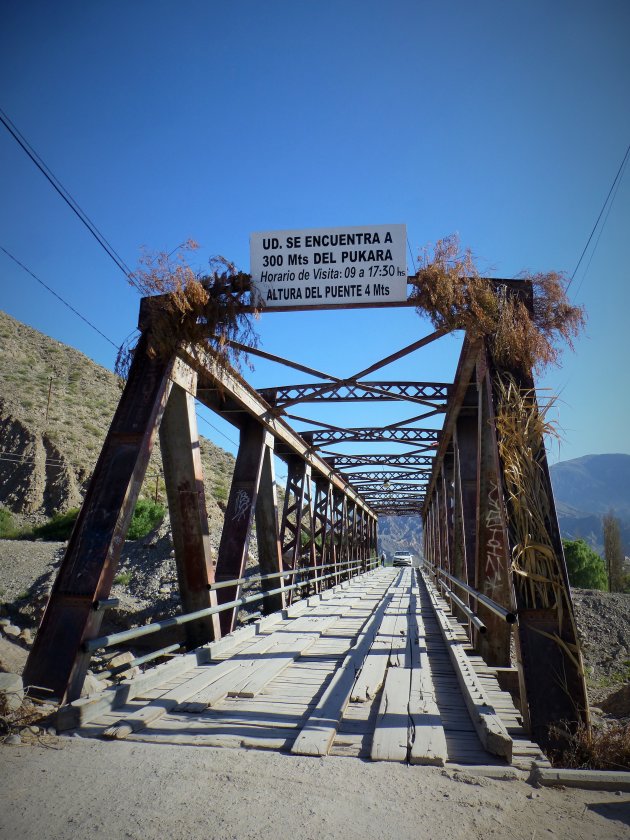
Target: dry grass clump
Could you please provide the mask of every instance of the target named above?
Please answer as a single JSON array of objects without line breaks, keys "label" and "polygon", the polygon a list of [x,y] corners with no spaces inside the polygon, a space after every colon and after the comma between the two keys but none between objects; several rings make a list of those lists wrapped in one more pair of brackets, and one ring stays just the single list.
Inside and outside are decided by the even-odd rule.
[{"label": "dry grass clump", "polygon": [[586,324],[583,309],[570,303],[567,297],[565,276],[554,272],[521,277],[531,282],[534,294],[532,311],[507,286],[490,282],[479,275],[470,249],[462,250],[458,235],[452,235],[437,242],[432,255],[426,254],[421,258],[421,266],[411,282],[414,288],[412,298],[420,314],[428,315],[436,328],[463,329],[472,338],[488,336],[495,361],[506,368],[542,370],[550,364],[557,364],[560,352],[556,342],[564,339],[572,349],[574,340]]},{"label": "dry grass clump", "polygon": [[550,760],[554,766],[567,768],[621,771],[630,771],[630,725],[621,723],[612,723],[602,727],[589,727],[580,722],[577,727],[569,726],[554,727],[552,735],[559,738],[564,745],[563,749],[552,754]]},{"label": "dry grass clump", "polygon": [[[204,274],[193,270],[188,262],[188,255],[200,247],[190,239],[171,253],[145,254],[140,261],[140,266],[133,276],[133,283],[145,296],[162,295],[162,301],[152,309],[151,329],[149,337],[149,352],[153,357],[168,358],[181,346],[189,345],[194,349],[208,349],[214,352],[220,363],[232,362],[238,367],[240,360],[239,351],[231,347],[230,340],[255,347],[258,341],[251,322],[253,312],[250,302],[250,275],[237,271],[235,265],[222,257],[215,257],[210,262],[210,273]],[[116,372],[124,377],[134,351],[124,346],[120,349],[116,363]]]},{"label": "dry grass clump", "polygon": [[[502,464],[506,502],[510,510],[509,523],[512,546],[511,568],[520,598],[527,609],[553,609],[557,610],[560,633],[563,620],[573,621],[565,599],[565,586],[561,559],[554,549],[549,527],[551,521],[550,498],[544,467],[545,461],[544,436],[558,436],[555,426],[546,416],[549,406],[544,411],[539,408],[534,390],[520,388],[512,376],[507,374],[497,378],[496,384],[498,395],[496,415],[497,441]],[[575,666],[579,675],[584,676],[579,647],[563,639],[557,634],[551,635],[541,630],[537,630],[558,644]],[[573,636],[577,639],[577,631],[574,625]]]},{"label": "dry grass clump", "polygon": [[557,436],[555,428],[538,406],[534,390],[520,389],[513,377],[507,375],[496,379],[498,395],[496,418],[498,448],[503,466],[504,485],[511,514],[510,523],[513,538],[512,569],[517,575],[523,599],[529,608],[548,608],[561,604],[561,594],[564,588],[559,566],[549,532],[550,510],[544,470],[545,456],[543,441],[545,435]]}]

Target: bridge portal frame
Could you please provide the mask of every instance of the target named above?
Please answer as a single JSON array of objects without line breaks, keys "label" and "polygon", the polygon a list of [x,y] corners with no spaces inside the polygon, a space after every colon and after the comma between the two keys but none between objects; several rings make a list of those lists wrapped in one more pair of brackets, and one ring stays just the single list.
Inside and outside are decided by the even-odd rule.
[{"label": "bridge portal frame", "polygon": [[[544,476],[548,527],[557,569],[558,596],[554,605],[544,608],[527,602],[511,560],[517,548],[496,426],[498,366],[484,340],[465,341],[446,407],[432,394],[359,379],[449,333],[443,328],[348,378],[341,379],[251,348],[232,345],[329,381],[323,385],[268,389],[269,402],[211,354],[184,347],[170,360],[151,359],[147,352],[152,309],[160,299],[142,301],[140,324],[142,334],[123,394],[104,445],[25,670],[25,683],[47,689],[63,702],[78,698],[89,661],[82,642],[97,637],[103,614],[93,606],[108,597],[123,543],[158,429],[165,460],[165,474],[182,602],[186,612],[238,598],[240,584],[212,591],[213,581],[242,578],[254,517],[262,539],[261,572],[280,572],[299,558],[304,533],[311,565],[334,563],[339,581],[351,560],[368,558],[376,548],[377,514],[423,514],[426,564],[440,588],[443,571],[517,614],[516,663],[523,717],[539,744],[551,743],[550,724],[588,722],[588,702],[564,559],[542,437],[537,455]],[[319,450],[313,435],[296,433],[283,418],[289,406],[329,397],[334,399],[407,399],[446,416],[442,430],[435,434],[434,457],[426,455],[426,446],[401,455],[344,455]],[[191,397],[195,397],[239,428],[241,437],[226,513],[230,528],[224,531],[216,564],[210,556],[198,439]],[[429,475],[423,498],[364,499],[361,486],[352,487],[352,473],[341,474],[338,468],[383,467]],[[469,622],[471,641],[491,667],[510,667],[510,627],[479,602],[475,606],[488,631],[483,635]],[[273,454],[300,466],[303,477],[299,506],[278,525],[277,498],[273,468]],[[234,627],[235,611],[227,612],[191,623],[186,632],[191,648]],[[531,285],[523,281],[492,281],[526,300],[531,300]],[[319,430],[320,443],[358,436],[356,430],[341,432],[331,427]],[[531,371],[514,371],[520,387],[534,391]],[[265,608],[273,610],[286,604],[283,592],[270,595]],[[454,604],[455,613],[465,620],[460,606]],[[426,413],[403,422],[424,420]],[[475,607],[467,593],[464,603]]]}]

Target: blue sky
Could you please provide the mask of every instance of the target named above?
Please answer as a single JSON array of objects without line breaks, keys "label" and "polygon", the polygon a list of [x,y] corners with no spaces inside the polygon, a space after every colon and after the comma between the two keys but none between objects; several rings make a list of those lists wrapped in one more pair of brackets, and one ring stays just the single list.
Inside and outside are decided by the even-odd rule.
[{"label": "blue sky", "polygon": [[[201,244],[199,263],[221,253],[248,271],[250,232],[405,222],[413,251],[455,231],[476,254],[482,272],[510,278],[522,271],[574,270],[630,140],[630,5],[622,0],[533,2],[272,2],[73,2],[53,3],[5,0],[0,11],[0,105],[129,266],[135,266],[142,247],[170,250],[190,236]],[[564,353],[562,369],[550,370],[538,383],[557,395],[563,443],[550,452],[552,462],[600,452],[630,452],[627,430],[630,402],[626,368],[629,303],[627,255],[630,227],[630,175],[626,171],[571,287],[571,297],[587,309],[589,324],[574,353]],[[118,343],[131,333],[137,320],[138,295],[8,134],[0,126],[0,243]],[[430,331],[430,325],[411,311],[391,310],[267,314],[257,324],[264,349],[339,375],[351,374]],[[112,368],[114,349],[0,252],[0,308]],[[388,378],[438,380],[452,377],[461,340],[449,337],[383,372]],[[249,380],[258,387],[300,381],[306,377],[259,363]],[[355,406],[334,417],[356,425],[379,425],[386,413]],[[332,421],[331,412],[308,407],[303,414]],[[200,431],[233,451],[225,438],[202,425]],[[399,419],[413,412],[389,406],[385,416]],[[220,421],[211,421],[235,442],[237,433]]]}]

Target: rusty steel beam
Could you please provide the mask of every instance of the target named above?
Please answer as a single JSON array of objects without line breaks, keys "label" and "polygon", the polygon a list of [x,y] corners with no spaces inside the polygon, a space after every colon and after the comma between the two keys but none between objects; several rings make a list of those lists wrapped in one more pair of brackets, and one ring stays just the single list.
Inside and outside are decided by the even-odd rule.
[{"label": "rusty steel beam", "polygon": [[[252,304],[245,306],[243,311],[255,314],[273,314],[298,311],[316,311],[348,309],[379,309],[416,307],[417,303],[412,296],[403,301],[345,303],[342,308],[336,304],[324,304],[313,306],[298,306],[294,305],[276,306],[269,308],[256,306]],[[149,297],[142,298],[139,319],[139,328],[142,332],[150,325],[154,310],[162,308],[168,295],[157,295]],[[474,278],[484,280],[495,287],[505,286],[509,289],[520,291],[527,281],[504,278]],[[252,291],[248,284],[252,278],[244,279],[244,275],[241,273],[236,284],[233,288],[235,294]],[[414,284],[417,280],[416,275],[409,275],[408,284]]]},{"label": "rusty steel beam", "polygon": [[[281,544],[278,523],[278,502],[273,453],[273,437],[267,434],[255,513],[256,531],[260,571],[262,575],[271,574],[283,571]],[[285,593],[281,591],[264,597],[262,608],[265,615],[281,610],[286,606]],[[260,585],[265,592],[273,591],[281,587],[277,578],[269,579],[263,578]]]},{"label": "rusty steel beam", "polygon": [[308,577],[315,577],[316,554],[314,540],[314,515],[311,488],[311,469],[309,465],[297,457],[292,457],[288,463],[288,472],[281,528],[281,543],[284,568],[295,570],[301,565],[304,555],[308,555],[307,564],[312,570]]},{"label": "rusty steel beam", "polygon": [[380,501],[388,499],[395,500],[424,501],[425,497],[424,493],[422,492],[423,488],[414,487],[406,489],[404,488],[381,491],[376,490],[367,492],[366,497],[371,504]]},{"label": "rusty steel beam", "polygon": [[104,611],[94,609],[94,602],[108,598],[122,548],[159,426],[170,392],[173,377],[177,378],[175,359],[166,363],[147,357],[146,337],[142,336],[135,353],[126,385],[86,492],[85,499],[70,539],[24,671],[25,684],[43,691],[43,696],[65,702],[72,701],[79,696],[89,666],[90,654],[81,651],[83,641],[98,636]]},{"label": "rusty steel beam", "polygon": [[[268,444],[268,434],[262,425],[252,419],[241,428],[239,446],[228,501],[226,507],[215,576],[217,582],[242,579],[245,573],[252,524],[254,519],[260,482]],[[221,630],[224,635],[232,631],[235,627],[237,608],[233,607],[220,613]],[[216,590],[219,604],[231,602],[240,597],[240,584]]]},{"label": "rusty steel beam", "polygon": [[[333,492],[331,483],[320,479],[315,481],[315,492],[313,510],[313,534],[316,558],[316,566],[323,567],[329,563],[329,558],[332,552],[332,529],[331,514],[333,502]],[[321,584],[317,588],[318,592]]]},{"label": "rusty steel beam", "polygon": [[[477,365],[478,415],[477,472],[477,498],[476,519],[477,525],[476,554],[474,587],[479,591],[507,609],[514,610],[506,513],[497,446],[496,425],[490,380],[487,367],[486,351],[484,350]],[[488,664],[498,666],[508,666],[510,662],[510,629],[502,620],[480,605],[479,616],[487,628],[487,633],[479,636],[477,642],[480,653]]]},{"label": "rusty steel beam", "polygon": [[416,468],[420,466],[426,466],[431,464],[434,459],[430,456],[415,454],[381,454],[341,455],[333,454],[332,457],[324,459],[334,470],[341,467],[364,466],[384,466],[401,467],[408,466]]},{"label": "rusty steel beam", "polygon": [[[189,370],[189,381],[186,388],[173,385],[159,431],[165,484],[168,502],[170,522],[183,612],[193,612],[217,605],[215,593],[210,591],[210,586],[214,581],[214,566],[211,558],[210,539],[198,433],[193,393],[196,385],[196,374]],[[219,615],[212,615],[187,624],[185,628],[187,646],[192,649],[220,636]]]},{"label": "rusty steel beam", "polygon": [[270,353],[262,350],[259,348],[243,344],[234,340],[229,339],[226,343],[232,348],[247,355],[251,354],[282,365],[334,383],[342,383],[342,379],[316,369]]},{"label": "rusty steel beam", "polygon": [[453,433],[459,412],[464,401],[482,345],[481,339],[470,340],[465,338],[459,360],[452,392],[449,401],[448,409],[445,417],[433,466],[433,471],[427,491],[427,498],[430,498],[437,483],[444,456],[451,443]]},{"label": "rusty steel beam", "polygon": [[262,397],[272,404],[281,406],[286,402],[299,398],[301,402],[317,402],[321,400],[333,402],[348,402],[360,400],[379,401],[397,401],[404,400],[419,401],[435,408],[440,401],[446,402],[451,387],[448,383],[394,381],[357,381],[345,380],[334,384],[315,383],[268,387],[258,390]]},{"label": "rusty steel beam", "polygon": [[334,429],[325,428],[310,430],[301,435],[314,446],[351,441],[356,442],[381,442],[386,441],[400,443],[412,443],[423,442],[436,444],[440,435],[439,431],[433,429],[401,428],[388,429],[377,427]]},{"label": "rusty steel beam", "polygon": [[447,409],[446,404],[445,406],[439,407],[427,412],[407,418],[384,426],[383,429],[392,429],[409,424],[417,422],[442,413],[445,413]]},{"label": "rusty steel beam", "polygon": [[[553,555],[553,566],[547,573],[552,580],[542,585],[546,587],[546,599],[534,588],[530,587],[527,577],[512,570],[512,593],[518,616],[516,646],[521,682],[521,698],[525,700],[532,734],[537,742],[553,749],[567,742],[554,728],[565,721],[573,728],[579,723],[590,725],[589,710],[584,670],[570,588],[544,444],[542,435],[536,448],[529,449],[527,457],[533,460],[540,474],[545,501],[543,506],[546,537],[535,535],[547,543]],[[514,514],[513,502],[504,489],[506,500],[506,528],[510,557],[514,557],[522,547],[518,541],[519,530],[511,518]],[[513,373],[519,387],[531,395],[532,410],[538,411],[532,377],[529,372]],[[490,384],[493,405],[498,405],[499,397],[494,362],[489,357],[487,380]],[[499,450],[497,454],[501,476],[506,474]]]},{"label": "rusty steel beam", "polygon": [[396,507],[390,508],[384,507],[377,511],[378,515],[383,516],[410,516],[414,515],[421,516],[422,510],[416,507],[402,508]]},{"label": "rusty steel beam", "polygon": [[355,374],[351,379],[358,380],[398,360],[448,334],[450,330],[446,328],[436,330],[436,331],[382,359],[365,369]]},{"label": "rusty steel beam", "polygon": [[407,481],[425,481],[430,474],[430,470],[422,471],[423,470],[411,471],[368,471],[352,473],[344,473],[343,477],[355,487],[363,483],[371,484],[375,482],[394,481],[402,480]]}]

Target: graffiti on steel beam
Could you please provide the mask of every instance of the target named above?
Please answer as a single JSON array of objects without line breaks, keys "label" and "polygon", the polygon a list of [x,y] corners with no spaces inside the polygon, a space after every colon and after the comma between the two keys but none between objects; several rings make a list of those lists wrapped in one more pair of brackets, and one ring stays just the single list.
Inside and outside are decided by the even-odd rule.
[{"label": "graffiti on steel beam", "polygon": [[239,522],[246,516],[251,506],[251,500],[247,491],[241,488],[235,496],[234,507],[234,514],[231,521]]},{"label": "graffiti on steel beam", "polygon": [[486,515],[486,559],[484,572],[485,588],[486,592],[493,595],[501,589],[503,584],[503,578],[502,569],[504,553],[503,526],[499,504],[499,488],[496,482],[490,481],[488,500],[488,507]]}]

